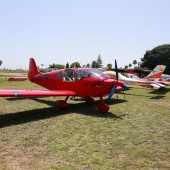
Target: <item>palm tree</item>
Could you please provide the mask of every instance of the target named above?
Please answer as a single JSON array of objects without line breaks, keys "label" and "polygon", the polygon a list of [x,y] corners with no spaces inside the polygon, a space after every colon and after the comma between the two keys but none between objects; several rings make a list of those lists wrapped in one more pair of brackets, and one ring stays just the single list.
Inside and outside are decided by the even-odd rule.
[{"label": "palm tree", "polygon": [[0,61],[0,66],[1,66],[3,62],[2,61],[1,59]]},{"label": "palm tree", "polygon": [[137,64],[137,61],[135,60],[133,60],[134,67],[135,69],[135,65]]},{"label": "palm tree", "polygon": [[130,62],[129,66],[131,69],[132,64]]},{"label": "palm tree", "polygon": [[125,65],[125,69],[129,68],[128,67],[128,65]]}]

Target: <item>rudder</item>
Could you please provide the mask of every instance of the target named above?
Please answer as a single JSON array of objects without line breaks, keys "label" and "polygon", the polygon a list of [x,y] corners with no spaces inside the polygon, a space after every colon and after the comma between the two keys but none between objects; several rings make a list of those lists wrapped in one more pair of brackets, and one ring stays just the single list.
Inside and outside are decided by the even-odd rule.
[{"label": "rudder", "polygon": [[30,58],[29,66],[29,70],[28,75],[29,79],[38,74],[42,74],[41,73],[38,69],[35,61],[33,58]]},{"label": "rudder", "polygon": [[165,65],[157,65],[149,74],[146,78],[160,78],[164,71],[166,67]]}]

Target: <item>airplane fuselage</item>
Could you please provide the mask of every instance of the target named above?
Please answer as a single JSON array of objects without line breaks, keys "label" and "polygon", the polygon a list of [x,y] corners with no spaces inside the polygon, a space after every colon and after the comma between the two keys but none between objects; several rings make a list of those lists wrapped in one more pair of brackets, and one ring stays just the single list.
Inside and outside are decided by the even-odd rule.
[{"label": "airplane fuselage", "polygon": [[[131,78],[124,76],[120,74],[118,74],[118,80],[119,80],[125,83],[126,84],[137,84],[147,86],[152,87],[156,89],[162,88],[162,89],[166,87],[162,84],[158,83],[159,78],[133,78],[133,77]],[[116,78],[115,72],[111,71],[105,71],[104,73],[108,75],[114,79]]]},{"label": "airplane fuselage", "polygon": [[108,95],[113,87],[113,82],[116,82],[107,75],[95,69],[90,69],[82,68],[80,69],[63,69],[51,72],[43,73],[36,75],[30,79],[30,81],[50,90],[67,90],[74,91],[77,95],[78,96],[83,96],[81,97],[90,96],[95,97]]}]

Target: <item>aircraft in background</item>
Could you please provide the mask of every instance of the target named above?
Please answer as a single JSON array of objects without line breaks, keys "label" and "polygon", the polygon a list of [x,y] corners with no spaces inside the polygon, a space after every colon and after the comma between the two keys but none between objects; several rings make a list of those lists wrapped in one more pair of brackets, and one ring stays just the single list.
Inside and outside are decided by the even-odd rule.
[{"label": "aircraft in background", "polygon": [[[30,58],[28,77],[14,77],[9,79],[9,81],[22,81],[28,79],[28,80],[45,88],[49,90],[8,90],[6,89],[0,90],[0,97],[37,97],[60,96],[66,96],[65,100],[59,100],[55,103],[61,108],[67,108],[68,106],[67,101],[70,96],[72,97],[76,96],[84,98],[85,102],[91,104],[95,103],[93,97],[100,97],[100,104],[96,108],[102,112],[108,112],[109,106],[104,103],[103,97],[109,95],[106,102],[108,102],[116,90],[126,89],[127,91],[128,87],[122,83],[124,82],[118,81],[118,78],[115,80],[111,78],[106,74],[96,69],[90,68],[69,68],[43,73],[39,71],[36,64],[34,59]],[[117,64],[115,59],[115,66],[117,69]]]},{"label": "aircraft in background", "polygon": [[[165,89],[165,85],[164,85],[160,83],[159,84],[159,80],[163,73],[166,67],[165,65],[157,65],[149,74],[149,75],[144,78],[139,78],[136,74],[130,73],[128,73],[128,76],[130,77],[123,76],[122,74],[118,73],[118,80],[122,81],[126,84],[138,84],[147,86],[151,87],[155,89],[163,89],[161,90]],[[108,75],[114,79],[115,79],[116,75],[117,74],[113,71],[104,71],[104,73]]]},{"label": "aircraft in background", "polygon": [[[170,75],[162,74],[159,80],[158,81],[159,84],[170,85]],[[137,74],[133,71],[131,70],[127,70],[127,74],[126,74],[129,78],[133,78],[138,80],[139,79],[140,79]]]},{"label": "aircraft in background", "polygon": [[170,85],[170,75],[164,74],[163,74],[160,79],[159,82],[160,83],[161,83],[165,85]]}]

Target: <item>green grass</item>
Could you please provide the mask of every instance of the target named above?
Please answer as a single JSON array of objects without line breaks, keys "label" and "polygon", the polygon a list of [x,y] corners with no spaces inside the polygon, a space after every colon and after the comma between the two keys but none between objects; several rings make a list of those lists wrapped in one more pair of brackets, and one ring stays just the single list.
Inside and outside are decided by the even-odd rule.
[{"label": "green grass", "polygon": [[[109,103],[110,109],[108,113],[101,113],[95,108],[100,101],[97,97],[94,105],[87,105],[83,102],[68,100],[69,108],[62,110],[55,106],[55,100],[64,98],[58,97],[22,99],[16,98],[0,98],[0,169],[11,170],[26,169],[33,170],[37,169],[50,170],[64,170],[91,169],[95,170],[102,169],[160,169],[170,169],[170,86],[164,91],[157,91],[134,85],[132,89],[125,92],[125,96],[121,93],[115,94]],[[8,82],[4,79],[0,77],[0,89],[43,89],[40,87],[27,81],[23,82]]]}]

